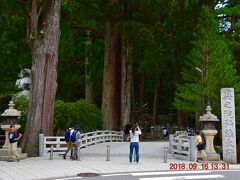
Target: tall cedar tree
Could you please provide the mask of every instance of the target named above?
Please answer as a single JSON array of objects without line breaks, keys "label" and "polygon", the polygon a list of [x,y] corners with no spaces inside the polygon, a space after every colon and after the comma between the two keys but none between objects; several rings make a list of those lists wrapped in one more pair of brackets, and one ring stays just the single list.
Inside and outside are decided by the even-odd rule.
[{"label": "tall cedar tree", "polygon": [[25,133],[24,132],[23,148],[28,154],[30,156],[38,156],[38,135],[41,128],[45,135],[51,135],[53,128],[53,121],[54,107],[55,97],[57,86],[57,73],[58,53],[58,49],[60,33],[59,24],[60,18],[60,14],[61,0],[50,0],[46,1],[36,0],[32,0],[31,2],[29,22],[28,35],[32,56],[32,73],[30,94],[30,98],[28,116]]},{"label": "tall cedar tree", "polygon": [[[235,88],[236,97],[236,102],[239,103],[239,91],[240,89],[238,84],[239,78],[236,74],[235,64],[232,58],[232,55],[229,49],[225,39],[219,32],[219,24],[212,13],[207,7],[204,7],[203,6],[198,25],[196,27],[194,35],[195,39],[193,42],[194,47],[185,62],[185,66],[182,71],[183,80],[182,84],[177,84],[177,91],[174,104],[176,108],[190,112],[201,112],[202,108],[209,104],[213,109],[215,114],[219,116],[220,112],[220,89],[226,87],[231,87]],[[201,68],[203,75],[203,81],[201,78],[201,73],[196,70],[196,67]],[[202,98],[204,99],[204,102],[201,102]]]},{"label": "tall cedar tree", "polygon": [[240,71],[240,20],[239,22],[240,16],[240,5],[239,0],[227,0],[229,1],[224,0],[220,0],[219,2],[220,6],[218,6],[217,10],[219,15],[218,17],[221,23],[221,31],[225,33],[224,34],[228,41],[228,43],[232,51],[234,56],[237,61],[237,68],[239,73]]}]

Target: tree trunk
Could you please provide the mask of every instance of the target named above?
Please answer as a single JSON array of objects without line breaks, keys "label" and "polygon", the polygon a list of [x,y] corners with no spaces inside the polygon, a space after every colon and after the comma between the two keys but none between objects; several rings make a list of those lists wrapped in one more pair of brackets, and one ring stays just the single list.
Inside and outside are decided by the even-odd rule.
[{"label": "tree trunk", "polygon": [[[181,110],[177,110],[177,118],[178,116],[177,121],[178,128],[181,128],[185,126],[186,127],[187,126],[191,127],[190,126],[187,122],[187,116],[186,112],[185,112]],[[192,127],[193,129],[193,126]]]},{"label": "tree trunk", "polygon": [[60,10],[61,4],[60,0],[51,0],[45,1],[33,0],[31,5],[28,35],[30,39],[30,43],[32,55],[32,72],[30,94],[30,98],[28,115],[25,133],[24,134],[23,145],[23,149],[27,152],[29,156],[38,156],[38,135],[41,128],[46,136],[52,135],[53,125],[54,105],[57,86],[57,73],[58,53],[58,49],[60,34],[59,24],[60,18]]},{"label": "tree trunk", "polygon": [[135,96],[134,90],[135,92],[134,79],[133,73],[132,71],[131,80],[131,110],[130,115],[132,111],[132,109],[136,109]]},{"label": "tree trunk", "polygon": [[121,96],[121,127],[125,127],[123,126],[126,125],[130,119],[131,105],[131,96],[132,80],[132,76],[131,57],[131,48],[129,43],[123,36],[122,55],[122,79]]},{"label": "tree trunk", "polygon": [[104,65],[103,86],[102,107],[104,126],[105,129],[114,130],[119,130],[120,125],[121,101],[121,46],[121,33],[119,32],[114,32],[112,22],[108,21],[106,24],[105,41],[105,52]]},{"label": "tree trunk", "polygon": [[[85,61],[85,100],[91,103],[93,102],[93,97],[92,92],[93,94],[93,86],[91,78],[91,75],[89,69],[89,54],[86,54]],[[89,35],[90,32],[88,30],[87,34],[86,49],[87,47],[87,46],[91,45],[92,41]]]},{"label": "tree trunk", "polygon": [[145,99],[144,98],[144,90],[145,78],[143,73],[141,73],[140,84],[140,98],[138,99],[140,99],[141,113],[144,113],[144,108],[146,107],[143,107]]},{"label": "tree trunk", "polygon": [[156,75],[156,79],[155,90],[154,96],[153,111],[153,120],[152,125],[155,126],[157,121],[158,107],[159,103],[160,91],[160,79],[159,75]]},{"label": "tree trunk", "polygon": [[93,85],[91,80],[87,77],[86,76],[86,80],[85,95],[85,100],[90,103],[93,103]]},{"label": "tree trunk", "polygon": [[[195,113],[195,129],[200,129],[201,126],[201,122],[199,120],[200,114],[197,110]],[[201,117],[203,115],[202,113]]]}]

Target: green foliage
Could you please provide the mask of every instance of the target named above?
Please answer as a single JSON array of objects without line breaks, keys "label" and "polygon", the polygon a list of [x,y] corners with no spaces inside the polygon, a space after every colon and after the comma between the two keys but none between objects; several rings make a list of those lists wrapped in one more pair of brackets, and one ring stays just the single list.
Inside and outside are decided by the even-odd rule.
[{"label": "green foliage", "polygon": [[18,73],[21,67],[25,67],[29,65],[31,59],[30,54],[28,47],[24,38],[25,36],[25,18],[26,8],[23,4],[18,1],[1,1],[0,10],[0,45],[1,43],[0,50],[0,80],[0,96],[4,96],[13,95],[15,88],[15,82],[17,78]]},{"label": "green foliage", "polygon": [[[219,118],[220,114],[220,89],[226,87],[232,87],[235,89],[236,97],[237,97],[240,92],[239,83],[239,78],[236,73],[236,68],[231,53],[224,37],[220,35],[218,27],[218,23],[215,19],[213,14],[209,10],[207,7],[203,7],[202,10],[198,25],[196,27],[194,37],[196,38],[193,42],[194,47],[190,53],[185,63],[185,67],[182,72],[184,82],[177,85],[177,91],[174,105],[179,109],[191,112],[196,112],[202,110],[201,105],[201,99],[204,95],[204,108],[209,102],[214,110],[214,112]],[[196,67],[200,68],[203,74],[197,71]],[[239,100],[240,99],[236,98],[236,103],[239,104]],[[203,79],[201,79],[201,75],[202,75]]]},{"label": "green foliage", "polygon": [[[165,1],[155,0],[128,0],[120,1],[104,0],[63,0],[61,12],[61,34],[59,46],[58,80],[57,99],[62,100],[56,102],[55,123],[55,129],[63,129],[78,121],[77,117],[83,114],[81,126],[90,127],[85,120],[85,111],[80,114],[74,111],[78,108],[77,102],[73,103],[64,103],[76,101],[85,96],[85,85],[89,79],[93,85],[93,95],[94,103],[101,107],[104,58],[104,38],[106,23],[111,21],[115,31],[120,31],[124,36],[132,48],[131,55],[133,78],[133,101],[137,104],[140,98],[140,78],[144,75],[144,103],[149,104],[149,114],[153,103],[155,82],[156,76],[160,77],[160,99],[159,112],[166,114],[175,98],[175,106],[179,109],[191,112],[200,111],[201,107],[202,86],[201,75],[194,67],[198,67],[204,70],[204,90],[205,106],[208,98],[214,110],[219,112],[219,88],[224,87],[234,87],[236,94],[236,113],[240,112],[238,99],[240,99],[238,81],[236,74],[235,63],[239,67],[239,59],[240,45],[239,40],[240,28],[239,21],[240,9],[238,0],[201,1],[197,0],[193,1],[185,0],[186,1],[172,0]],[[2,113],[7,107],[8,102],[15,90],[15,83],[19,70],[26,67],[30,67],[31,56],[26,41],[26,21],[28,5],[16,0],[5,0],[0,3],[0,94],[0,109]],[[222,24],[230,22],[232,27],[220,33],[225,35],[228,41],[220,35],[218,26],[219,22],[214,20],[211,14],[200,15],[201,7],[206,4],[212,11],[216,4],[221,1],[225,6],[216,11]],[[90,76],[87,81],[85,75],[85,60],[88,56],[89,63],[86,68]],[[92,41],[90,45],[85,45],[89,37]],[[204,63],[207,56],[209,63]],[[226,27],[220,27],[221,30]],[[175,97],[176,87],[177,92]]]},{"label": "green foliage", "polygon": [[[71,101],[75,101],[85,96],[85,84],[90,82],[86,82],[85,71],[85,59],[87,56],[89,63],[86,68],[89,75],[88,81],[91,81],[93,85],[93,96],[94,102],[100,106],[101,102],[102,84],[103,65],[104,49],[104,45],[102,27],[103,27],[102,20],[102,13],[99,9],[99,6],[103,3],[100,1],[86,1],[81,0],[77,1],[64,1],[62,9],[61,30],[61,35],[59,51],[58,80],[57,98],[67,102]],[[90,39],[91,41],[90,45],[86,45],[86,42]],[[99,14],[97,18],[95,13]]]},{"label": "green foliage", "polygon": [[8,94],[10,95],[0,95],[0,111],[2,114],[5,110],[6,109],[8,108],[8,104],[11,99],[12,99],[12,95]]},{"label": "green foliage", "polygon": [[59,100],[58,99],[55,103],[54,120],[54,129],[55,131],[59,129],[63,130],[67,128],[65,127],[70,127],[72,124],[72,120],[71,122],[68,114],[67,111],[67,104],[63,102],[65,101]]},{"label": "green foliage", "polygon": [[218,15],[219,13],[220,24],[220,28],[222,32],[225,36],[228,41],[228,43],[234,56],[237,61],[237,66],[239,66],[240,48],[240,43],[239,39],[240,35],[240,24],[239,20],[240,16],[240,5],[238,0],[227,0],[229,1],[220,0],[219,4],[220,3],[221,3],[225,6],[220,6],[217,10]]},{"label": "green foliage", "polygon": [[75,102],[65,103],[63,101],[57,100],[55,106],[55,114],[54,118],[55,132],[59,129],[63,130],[73,125],[78,124],[80,125],[81,132],[82,131],[86,132],[103,129],[102,128],[103,123],[102,118],[102,113],[95,105],[91,104],[84,100],[79,100]]},{"label": "green foliage", "polygon": [[178,85],[177,84],[178,95],[177,93],[177,98],[175,98],[175,102],[174,103],[178,109],[184,110],[192,112],[195,112],[201,110],[202,106],[201,107],[201,103],[197,103],[197,102],[201,102],[201,96],[198,94],[202,94],[199,91],[201,90],[201,86],[200,88],[198,84],[190,83],[192,84],[188,83],[190,84]]},{"label": "green foliage", "polygon": [[[101,95],[103,67],[103,63],[104,47],[103,40],[97,39],[88,46],[84,43],[86,42],[86,38],[79,35],[74,41],[75,46],[74,51],[71,55],[67,56],[62,56],[59,61],[58,72],[58,80],[59,84],[57,92],[57,98],[66,101],[75,101],[85,95],[85,56],[87,56],[89,60],[89,63],[87,68],[90,75],[90,80],[93,82],[94,88],[93,96],[96,103],[101,101]],[[69,54],[64,50],[67,44],[60,47],[60,52]]]},{"label": "green foliage", "polygon": [[18,130],[23,133],[24,133],[27,119],[28,109],[29,101],[27,97],[23,96],[18,96],[15,101],[15,107],[13,107],[19,111],[21,111],[21,115],[19,119],[18,120],[18,124],[22,125],[20,126],[22,127]]}]

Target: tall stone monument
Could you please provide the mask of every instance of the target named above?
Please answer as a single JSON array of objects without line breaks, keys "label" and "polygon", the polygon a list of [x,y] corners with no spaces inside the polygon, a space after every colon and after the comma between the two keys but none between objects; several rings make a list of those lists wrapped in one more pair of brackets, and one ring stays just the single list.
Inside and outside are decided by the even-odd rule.
[{"label": "tall stone monument", "polygon": [[234,89],[232,88],[222,88],[221,91],[221,107],[222,127],[222,137],[223,157],[223,161],[230,163],[237,163],[237,159],[236,142],[236,135],[235,116],[235,108],[234,93]]}]

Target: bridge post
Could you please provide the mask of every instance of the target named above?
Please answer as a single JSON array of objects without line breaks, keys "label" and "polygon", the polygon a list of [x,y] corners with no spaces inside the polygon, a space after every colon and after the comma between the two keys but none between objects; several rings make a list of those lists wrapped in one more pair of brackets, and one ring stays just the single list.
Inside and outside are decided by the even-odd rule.
[{"label": "bridge post", "polygon": [[80,161],[80,149],[81,143],[79,141],[77,144],[77,160]]},{"label": "bridge post", "polygon": [[189,147],[190,151],[190,161],[195,161],[197,153],[196,155],[196,145],[195,138],[194,134],[191,134],[190,137],[190,143]]},{"label": "bridge post", "polygon": [[53,160],[53,145],[51,145],[50,154],[50,160]]},{"label": "bridge post", "polygon": [[107,152],[106,161],[110,161],[110,145],[107,145]]},{"label": "bridge post", "polygon": [[168,163],[167,162],[168,148],[166,147],[164,147],[164,163]]},{"label": "bridge post", "polygon": [[169,153],[171,153],[172,155],[173,151],[173,140],[174,134],[170,134],[169,137]]},{"label": "bridge post", "polygon": [[43,157],[44,153],[44,138],[43,129],[40,129],[39,138],[39,157]]}]

